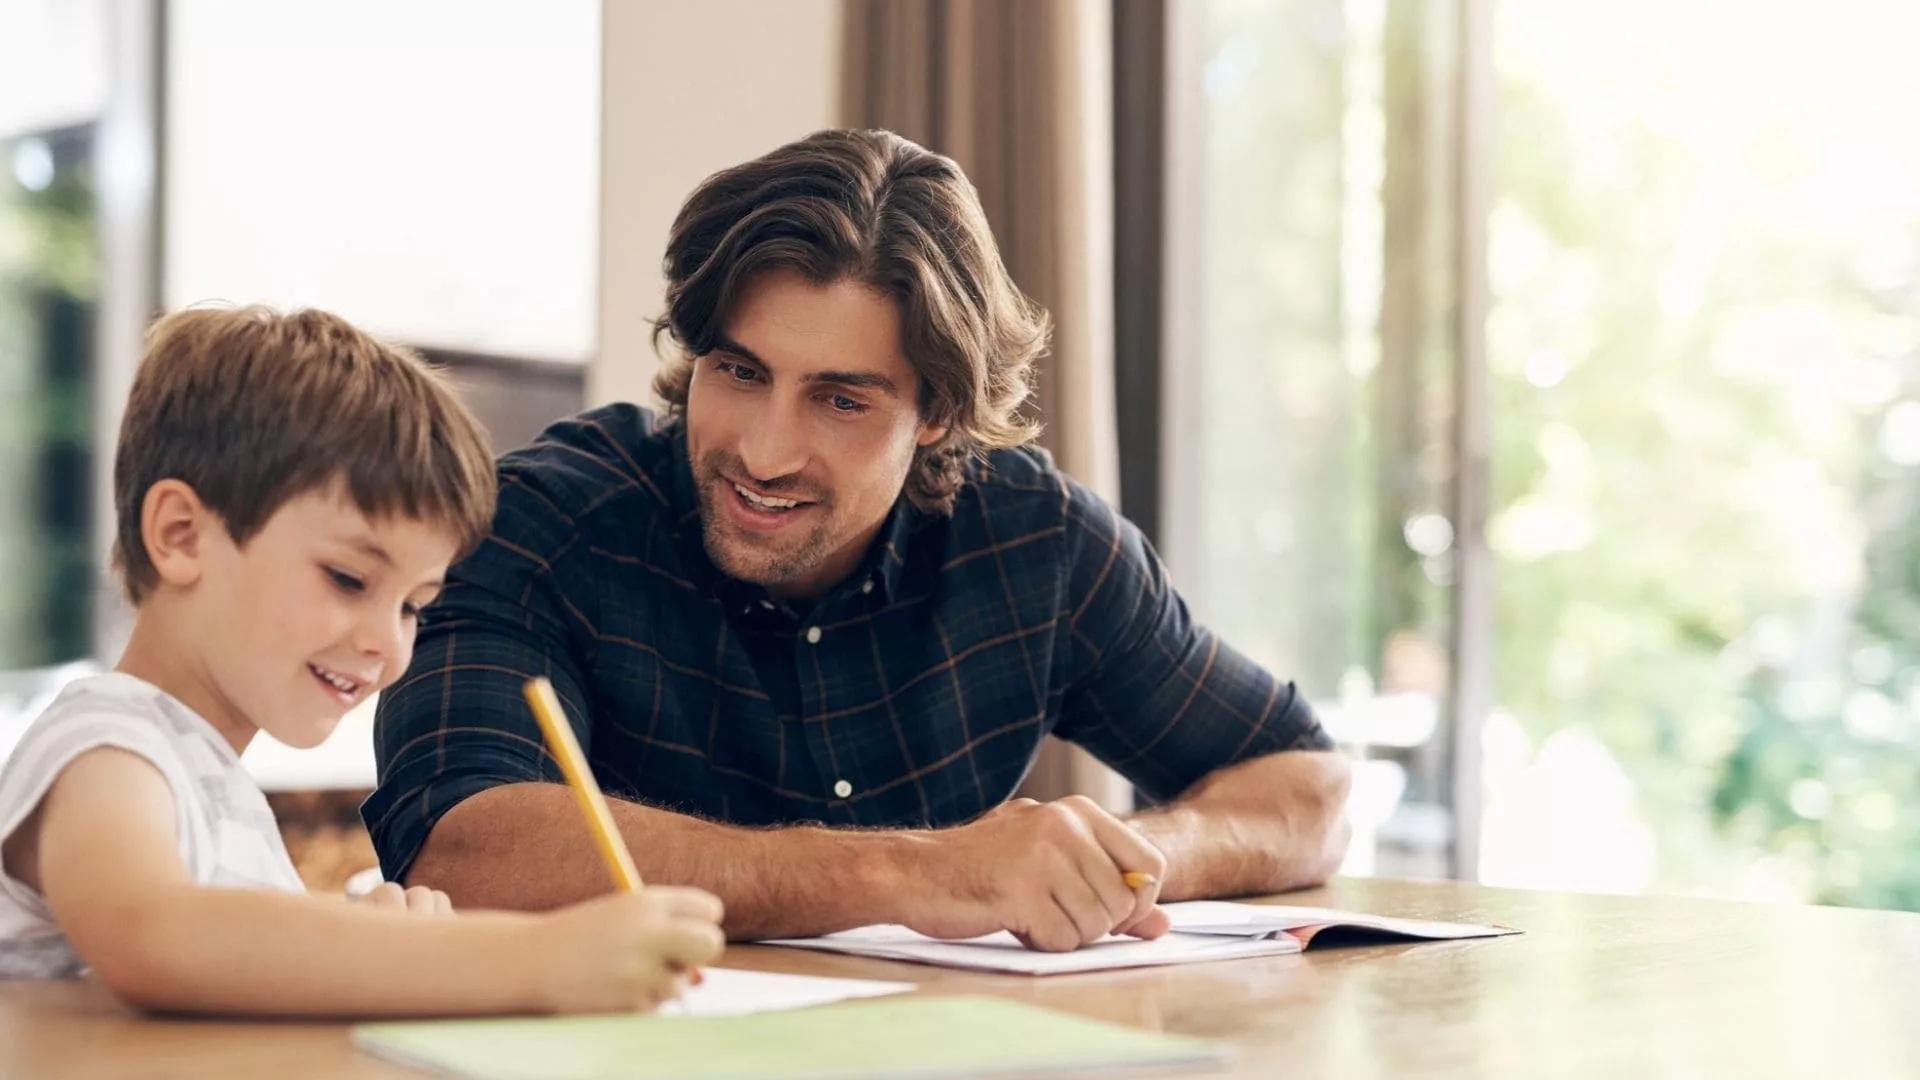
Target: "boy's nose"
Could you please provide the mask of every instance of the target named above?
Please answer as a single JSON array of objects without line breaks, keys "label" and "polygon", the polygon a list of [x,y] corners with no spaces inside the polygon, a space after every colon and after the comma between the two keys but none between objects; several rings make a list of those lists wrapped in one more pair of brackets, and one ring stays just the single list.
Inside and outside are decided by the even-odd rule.
[{"label": "boy's nose", "polygon": [[358,651],[368,658],[378,660],[384,673],[403,666],[410,636],[400,616],[385,618],[376,616],[362,621],[355,644]]}]

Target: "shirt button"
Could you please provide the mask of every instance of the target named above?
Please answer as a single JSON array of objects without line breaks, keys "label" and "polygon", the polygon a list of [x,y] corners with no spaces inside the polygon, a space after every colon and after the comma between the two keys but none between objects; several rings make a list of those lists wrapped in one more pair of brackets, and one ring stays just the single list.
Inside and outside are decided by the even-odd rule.
[{"label": "shirt button", "polygon": [[806,633],[806,639],[809,644],[816,644],[821,640],[822,632],[818,626],[814,626],[809,628]]},{"label": "shirt button", "polygon": [[873,591],[874,585],[873,581],[870,579],[862,583],[861,590],[863,594],[869,594]]},{"label": "shirt button", "polygon": [[836,796],[843,799],[850,796],[853,789],[851,783],[843,779],[836,782],[832,790]]}]

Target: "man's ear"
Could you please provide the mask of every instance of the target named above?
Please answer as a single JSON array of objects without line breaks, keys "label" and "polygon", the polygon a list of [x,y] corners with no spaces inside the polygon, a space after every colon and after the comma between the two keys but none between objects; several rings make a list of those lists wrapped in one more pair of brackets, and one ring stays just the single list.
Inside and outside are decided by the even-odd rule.
[{"label": "man's ear", "polygon": [[938,442],[948,434],[950,427],[944,424],[924,424],[921,429],[916,441],[918,446],[924,448],[932,445]]},{"label": "man's ear", "polygon": [[147,554],[160,582],[177,587],[189,587],[198,582],[203,572],[203,560],[210,537],[208,529],[224,528],[223,523],[207,508],[193,488],[183,481],[169,478],[159,481],[149,488],[143,500],[141,515],[141,535]]}]

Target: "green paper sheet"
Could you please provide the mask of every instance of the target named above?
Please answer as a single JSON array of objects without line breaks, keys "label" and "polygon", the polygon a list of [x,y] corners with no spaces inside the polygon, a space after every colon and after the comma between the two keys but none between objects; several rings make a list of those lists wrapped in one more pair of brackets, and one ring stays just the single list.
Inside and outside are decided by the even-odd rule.
[{"label": "green paper sheet", "polygon": [[1199,1039],[1150,1033],[991,997],[907,997],[727,1018],[683,1018],[637,1015],[369,1024],[353,1030],[357,1047],[393,1062],[475,1080],[854,1080],[875,1077],[943,1077],[1096,1075],[1223,1065],[1225,1057],[1220,1047]]}]

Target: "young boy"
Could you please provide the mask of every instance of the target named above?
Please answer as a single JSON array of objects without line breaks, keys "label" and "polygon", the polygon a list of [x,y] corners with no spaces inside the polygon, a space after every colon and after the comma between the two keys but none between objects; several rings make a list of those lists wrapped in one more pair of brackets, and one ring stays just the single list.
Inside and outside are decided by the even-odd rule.
[{"label": "young boy", "polygon": [[386,885],[363,904],[305,894],[263,796],[240,766],[240,755],[259,731],[300,749],[323,742],[344,714],[407,670],[420,609],[433,601],[448,565],[487,535],[494,504],[493,468],[477,426],[446,385],[413,357],[319,311],[284,316],[252,308],[177,312],[155,324],[125,412],[115,464],[116,566],[138,618],[117,671],[73,683],[25,733],[0,775],[0,976],[55,977],[90,970],[130,1003],[157,1010],[316,1016],[601,1011],[651,1007],[680,992],[684,972],[722,950],[719,901],[698,890],[647,888],[537,917],[494,912],[419,919],[447,910],[444,895]]}]

